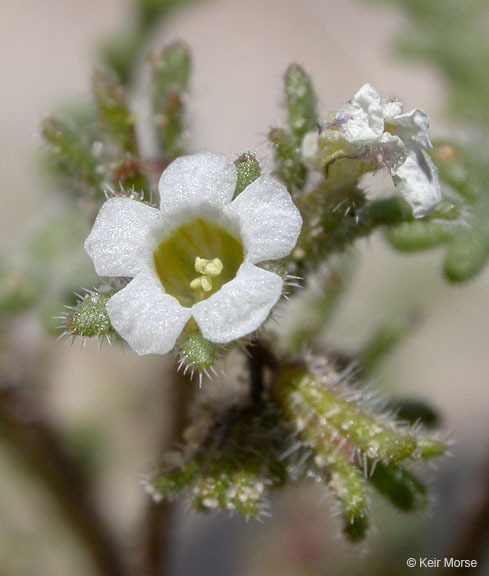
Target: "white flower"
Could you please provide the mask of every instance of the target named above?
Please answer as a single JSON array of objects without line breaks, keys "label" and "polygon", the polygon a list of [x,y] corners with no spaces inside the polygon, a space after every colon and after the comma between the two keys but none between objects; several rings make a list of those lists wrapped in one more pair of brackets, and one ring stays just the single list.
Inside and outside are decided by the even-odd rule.
[{"label": "white flower", "polygon": [[383,110],[379,95],[373,87],[366,83],[356,94],[350,102],[339,109],[336,113],[334,118],[328,127],[336,132],[338,136],[355,147],[374,144],[380,137],[384,130]]},{"label": "white flower", "polygon": [[284,281],[280,276],[255,265],[261,262],[284,258],[295,247],[302,225],[302,219],[287,190],[281,183],[269,176],[261,176],[233,200],[237,179],[235,165],[223,155],[208,152],[177,158],[162,174],[159,185],[160,210],[128,198],[112,198],[103,205],[85,244],[85,249],[92,259],[97,273],[102,276],[133,277],[132,281],[108,301],[107,312],[114,328],[138,354],[166,353],[172,349],[185,326],[193,318],[205,339],[217,343],[227,343],[253,332],[263,323],[281,296]]},{"label": "white flower", "polygon": [[312,132],[305,136],[302,149],[304,159],[312,168],[321,169],[339,160],[348,160],[350,164],[332,175],[337,178],[338,186],[352,185],[362,173],[373,171],[385,166],[389,171],[400,193],[411,206],[415,217],[425,216],[437,206],[441,199],[441,193],[437,170],[426,151],[432,148],[429,135],[429,124],[427,115],[418,108],[407,113],[403,113],[402,103],[397,100],[382,99],[372,86],[365,84],[349,103],[339,108],[323,126],[320,133]]}]

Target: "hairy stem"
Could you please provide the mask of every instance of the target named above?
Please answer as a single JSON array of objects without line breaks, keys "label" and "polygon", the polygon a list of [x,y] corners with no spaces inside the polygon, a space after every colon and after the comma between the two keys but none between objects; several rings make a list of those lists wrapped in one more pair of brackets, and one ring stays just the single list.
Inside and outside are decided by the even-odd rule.
[{"label": "hairy stem", "polygon": [[[176,510],[176,503],[168,500],[157,502],[150,500],[148,504],[144,521],[145,534],[143,543],[142,576],[168,576],[171,572],[171,553],[175,530]],[[170,411],[166,407],[165,412],[171,413],[173,419],[170,433],[161,439],[158,450],[160,457],[167,449],[171,449],[183,441],[183,432],[185,428],[188,408],[192,395],[192,391],[187,378],[174,366],[174,380],[171,392]]]}]

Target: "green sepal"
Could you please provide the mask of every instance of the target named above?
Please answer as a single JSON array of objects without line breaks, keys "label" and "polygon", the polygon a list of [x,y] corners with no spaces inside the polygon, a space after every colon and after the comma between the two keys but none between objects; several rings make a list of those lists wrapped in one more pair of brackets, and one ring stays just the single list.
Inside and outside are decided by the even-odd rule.
[{"label": "green sepal", "polygon": [[234,163],[236,167],[237,177],[237,182],[234,197],[238,196],[241,192],[261,175],[261,171],[259,163],[255,156],[248,152],[241,155]]},{"label": "green sepal", "polygon": [[65,330],[69,335],[78,336],[89,338],[97,336],[108,336],[115,333],[107,313],[106,305],[112,294],[101,294],[94,292],[85,295],[68,313],[66,317],[66,325]]},{"label": "green sepal", "polygon": [[217,352],[218,348],[216,344],[205,339],[198,328],[194,330],[184,331],[178,343],[178,352],[180,361],[191,370],[195,370],[200,373],[205,372],[212,367],[217,357]]}]

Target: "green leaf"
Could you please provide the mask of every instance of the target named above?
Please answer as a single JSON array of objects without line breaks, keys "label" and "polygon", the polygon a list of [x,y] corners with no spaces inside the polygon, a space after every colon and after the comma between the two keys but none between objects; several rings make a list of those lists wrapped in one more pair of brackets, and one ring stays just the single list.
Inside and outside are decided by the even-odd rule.
[{"label": "green leaf", "polygon": [[92,82],[93,92],[99,113],[101,123],[104,128],[111,143],[115,145],[122,151],[137,156],[138,154],[138,147],[135,129],[135,117],[130,109],[127,97],[122,86],[114,74],[102,71],[98,71],[93,75]]},{"label": "green leaf", "polygon": [[41,129],[42,135],[47,145],[48,152],[57,170],[71,185],[73,189],[87,196],[97,199],[104,198],[104,169],[96,154],[96,144],[88,140],[79,130],[71,128],[61,121],[54,119],[47,119],[42,122]]},{"label": "green leaf", "polygon": [[403,340],[407,337],[418,324],[419,318],[419,314],[415,313],[411,313],[402,318],[398,318],[389,323],[377,329],[363,346],[358,355],[358,360],[360,367],[361,374],[365,376],[373,373],[381,362],[397,347],[401,344]]},{"label": "green leaf", "polygon": [[275,153],[276,169],[276,174],[285,184],[292,195],[298,193],[304,186],[306,175],[306,169],[301,160],[300,149],[294,137],[290,132],[280,128],[273,128],[269,134],[269,139],[273,145]]},{"label": "green leaf", "polygon": [[152,59],[153,76],[152,99],[154,119],[157,129],[157,135],[161,151],[168,162],[183,154],[185,149],[186,109],[186,98],[188,93],[191,70],[191,58],[190,51],[186,45],[181,42],[175,42],[166,47],[160,56]]},{"label": "green leaf", "polygon": [[374,487],[395,506],[403,511],[414,511],[422,509],[426,507],[428,503],[428,497],[426,488],[420,480],[413,474],[404,468],[396,466],[389,466],[382,463],[378,462],[373,473],[368,479]]},{"label": "green leaf", "polygon": [[399,251],[408,253],[432,249],[447,243],[453,236],[456,230],[455,226],[450,223],[439,221],[419,221],[404,223],[399,226],[386,231],[385,236],[391,246]]},{"label": "green leaf", "polygon": [[489,259],[489,235],[485,230],[475,229],[462,229],[457,234],[447,249],[446,257],[444,265],[444,273],[447,279],[455,283],[461,283],[472,279],[483,271]]},{"label": "green leaf", "polygon": [[317,129],[318,122],[317,113],[317,101],[313,86],[310,78],[301,66],[292,63],[288,68],[285,74],[285,90],[288,113],[288,123],[290,131],[294,137],[297,145],[301,146],[304,135],[308,132]]}]

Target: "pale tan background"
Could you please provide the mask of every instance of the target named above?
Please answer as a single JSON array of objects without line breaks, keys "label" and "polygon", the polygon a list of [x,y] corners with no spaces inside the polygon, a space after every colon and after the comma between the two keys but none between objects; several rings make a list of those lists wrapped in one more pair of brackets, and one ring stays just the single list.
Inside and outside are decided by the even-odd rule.
[{"label": "pale tan background", "polygon": [[[433,134],[444,134],[451,128],[444,113],[445,89],[436,71],[420,66],[406,66],[392,55],[391,43],[405,23],[397,12],[356,0],[207,0],[175,16],[158,34],[155,45],[181,37],[193,48],[195,67],[192,111],[195,133],[193,149],[207,148],[232,155],[254,149],[267,167],[266,131],[272,123],[281,120],[280,102],[281,74],[292,59],[304,65],[313,76],[325,112],[351,97],[363,82],[370,82],[385,96],[397,95],[410,107],[419,106],[430,114]],[[452,451],[457,461],[475,461],[489,446],[488,394],[489,370],[488,273],[465,288],[446,287],[441,278],[439,255],[399,257],[386,248],[380,239],[361,243],[365,261],[331,333],[342,341],[352,343],[363,337],[376,322],[415,307],[422,307],[427,318],[422,329],[392,356],[379,383],[397,394],[419,394],[440,408],[447,428],[454,429],[458,443]],[[15,253],[53,206],[46,198],[46,182],[40,178],[36,157],[40,142],[36,135],[39,119],[70,98],[86,95],[95,47],[99,41],[122,30],[127,14],[124,3],[112,0],[0,0],[0,56],[2,73],[0,99],[0,241]],[[52,344],[46,370],[53,373],[53,414],[69,426],[95,421],[107,428],[108,442],[116,448],[106,455],[109,465],[100,489],[106,501],[107,512],[120,523],[123,537],[145,499],[138,485],[138,472],[150,470],[152,443],[147,427],[156,426],[160,416],[151,412],[151,394],[158,385],[160,359],[139,359],[130,351],[69,348]],[[43,514],[49,514],[49,505],[30,483],[8,474],[0,482],[0,534],[30,536],[31,545],[42,547],[38,540]],[[43,558],[49,568],[39,573],[63,574],[71,564],[68,560]],[[128,406],[140,416],[138,423],[121,420],[120,412]],[[36,328],[30,324],[21,334],[30,339]],[[11,502],[23,501],[24,511],[20,516]],[[53,543],[63,536],[61,525],[54,529]],[[470,494],[470,483],[459,487]]]}]

